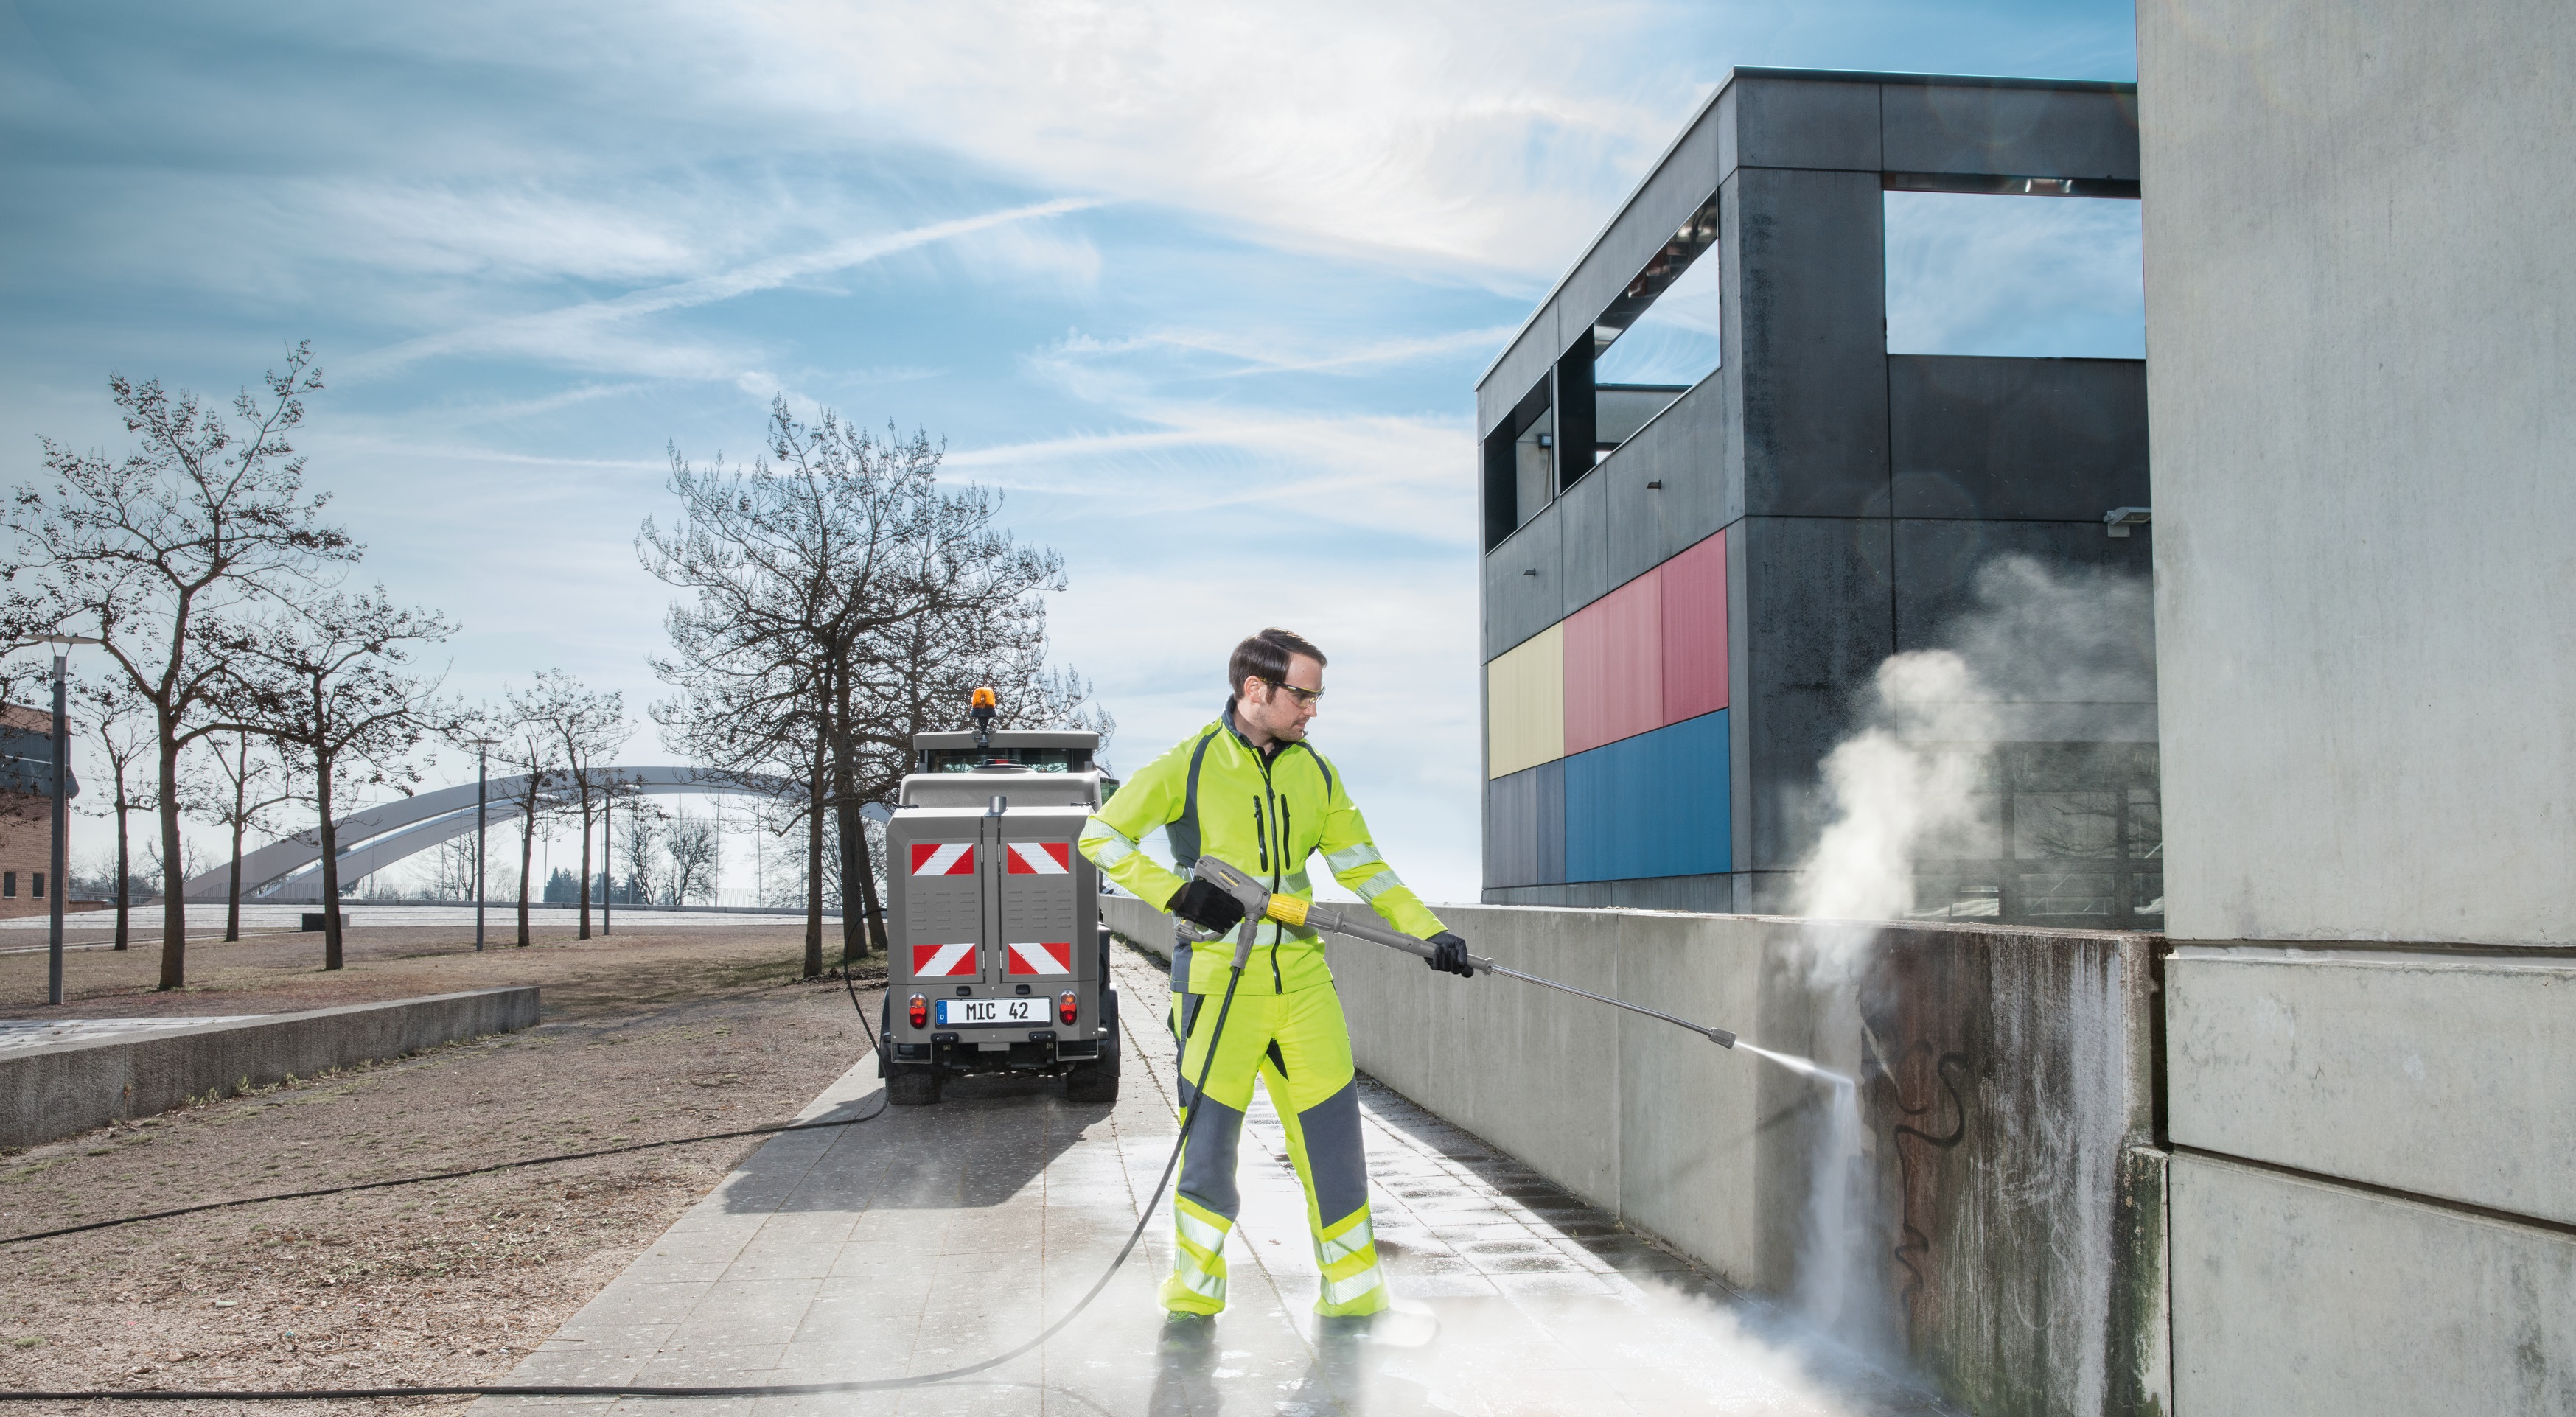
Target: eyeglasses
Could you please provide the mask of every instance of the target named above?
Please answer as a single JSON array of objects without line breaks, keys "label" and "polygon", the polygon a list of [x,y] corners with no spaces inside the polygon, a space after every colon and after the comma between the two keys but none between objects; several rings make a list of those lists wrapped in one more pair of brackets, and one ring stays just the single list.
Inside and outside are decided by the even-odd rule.
[{"label": "eyeglasses", "polygon": [[1313,705],[1323,696],[1324,690],[1309,690],[1285,683],[1279,680],[1262,677],[1261,681],[1278,690],[1283,690],[1293,696],[1301,706]]}]

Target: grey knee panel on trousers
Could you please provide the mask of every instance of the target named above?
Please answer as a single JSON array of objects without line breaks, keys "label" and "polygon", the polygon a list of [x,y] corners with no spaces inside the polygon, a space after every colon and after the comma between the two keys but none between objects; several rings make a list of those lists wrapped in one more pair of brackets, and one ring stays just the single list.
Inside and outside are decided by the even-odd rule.
[{"label": "grey knee panel on trousers", "polygon": [[1318,1213],[1327,1225],[1365,1207],[1368,1200],[1366,1163],[1363,1147],[1360,1111],[1355,1080],[1298,1116]]},{"label": "grey knee panel on trousers", "polygon": [[1245,1113],[1210,1098],[1202,1098],[1192,1116],[1178,1187],[1179,1193],[1205,1209],[1232,1220],[1240,1213],[1240,1197],[1237,1182],[1237,1157]]}]

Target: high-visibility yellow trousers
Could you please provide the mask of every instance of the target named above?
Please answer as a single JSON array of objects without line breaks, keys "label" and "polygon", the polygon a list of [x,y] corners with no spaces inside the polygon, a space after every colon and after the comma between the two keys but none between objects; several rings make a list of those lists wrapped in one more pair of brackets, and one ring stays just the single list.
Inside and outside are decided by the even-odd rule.
[{"label": "high-visibility yellow trousers", "polygon": [[[1228,1011],[1214,1064],[1208,1069],[1205,1098],[1189,1126],[1174,1205],[1175,1239],[1173,1268],[1159,1290],[1163,1307],[1174,1312],[1214,1314],[1226,1303],[1225,1240],[1240,1212],[1236,1167],[1240,1134],[1256,1076],[1284,1123],[1290,1157],[1303,1186],[1311,1236],[1323,1283],[1314,1310],[1329,1317],[1374,1314],[1391,1303],[1374,1244],[1354,1068],[1344,1015],[1333,987],[1327,984],[1286,994],[1237,994]],[[1175,992],[1172,1024],[1180,1040],[1181,1105],[1187,1115],[1221,997]]]}]

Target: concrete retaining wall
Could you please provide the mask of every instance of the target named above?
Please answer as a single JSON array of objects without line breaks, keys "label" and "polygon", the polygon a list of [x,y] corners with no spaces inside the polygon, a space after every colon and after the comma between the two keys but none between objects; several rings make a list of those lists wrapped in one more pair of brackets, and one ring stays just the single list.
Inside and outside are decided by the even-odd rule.
[{"label": "concrete retaining wall", "polygon": [[[1834,1122],[1829,1088],[1670,1027],[1562,994],[1497,979],[1452,980],[1388,950],[1335,943],[1330,952],[1362,1069],[1747,1289],[1813,1299],[1843,1285],[1842,1329],[1901,1347],[1954,1398],[1983,1414],[2171,1411],[2164,1265],[2167,1156],[2155,1142],[2154,1033],[2161,941],[2152,935],[1890,926],[1865,948],[1852,983],[1822,990],[1809,984],[1810,926],[1781,918],[1529,907],[1441,906],[1438,913],[1479,951],[1523,969],[1739,1031],[1747,1041],[1820,1059],[1858,1078],[1856,1223],[1825,1231],[1843,1243],[1810,1243],[1822,1132]],[[1169,950],[1169,921],[1133,899],[1103,898],[1110,927],[1150,949]]]},{"label": "concrete retaining wall", "polygon": [[152,1033],[135,1039],[69,1043],[0,1055],[0,1147],[19,1148],[88,1130],[117,1119],[155,1114],[212,1091],[228,1091],[245,1079],[255,1087],[365,1061],[398,1057],[459,1039],[524,1029],[538,1022],[538,989],[522,986],[342,1007]]}]

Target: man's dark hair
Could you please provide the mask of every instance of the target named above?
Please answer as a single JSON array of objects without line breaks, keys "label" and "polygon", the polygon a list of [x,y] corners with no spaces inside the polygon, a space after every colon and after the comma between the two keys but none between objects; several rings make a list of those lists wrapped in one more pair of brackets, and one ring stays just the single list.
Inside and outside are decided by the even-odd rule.
[{"label": "man's dark hair", "polygon": [[1285,629],[1267,628],[1237,644],[1230,659],[1228,687],[1230,693],[1239,693],[1246,677],[1257,677],[1275,684],[1285,681],[1292,656],[1307,656],[1323,666],[1327,661],[1323,652],[1303,637]]}]

